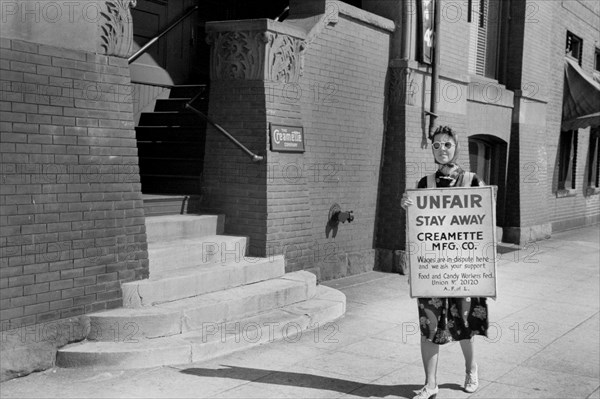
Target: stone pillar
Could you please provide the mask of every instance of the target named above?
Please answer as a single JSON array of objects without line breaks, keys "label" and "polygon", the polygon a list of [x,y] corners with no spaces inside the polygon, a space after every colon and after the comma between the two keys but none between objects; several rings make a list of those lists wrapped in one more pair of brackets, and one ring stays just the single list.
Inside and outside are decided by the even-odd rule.
[{"label": "stone pillar", "polygon": [[[548,98],[552,91],[549,76],[551,76],[551,65],[548,48],[551,48],[551,24],[527,24],[528,14],[532,2],[511,2],[511,38],[508,60],[507,88],[514,91],[514,104],[507,171],[506,215],[502,241],[519,244],[524,244],[550,237],[552,228],[548,197],[549,187],[552,183],[552,173],[548,171],[549,145],[559,133],[548,130],[549,108]],[[541,4],[535,3],[537,14],[540,18],[546,15],[551,15],[554,3],[550,2]]]},{"label": "stone pillar", "polygon": [[[263,157],[262,161],[254,163],[250,157],[213,127],[209,125],[207,129],[205,162],[203,180],[205,206],[226,213],[226,233],[244,235],[250,238],[250,255],[266,256],[268,251],[268,221],[274,210],[269,211],[269,203],[277,202],[277,197],[268,193],[268,172],[271,164],[279,161],[277,155],[269,152],[269,118],[277,113],[278,102],[274,102],[273,85],[297,81],[302,69],[301,55],[303,48],[303,32],[280,23],[265,19],[244,21],[207,23],[207,40],[211,46],[211,86],[208,116],[224,128],[253,152]],[[290,111],[293,115],[287,117],[300,120],[300,111]]]}]

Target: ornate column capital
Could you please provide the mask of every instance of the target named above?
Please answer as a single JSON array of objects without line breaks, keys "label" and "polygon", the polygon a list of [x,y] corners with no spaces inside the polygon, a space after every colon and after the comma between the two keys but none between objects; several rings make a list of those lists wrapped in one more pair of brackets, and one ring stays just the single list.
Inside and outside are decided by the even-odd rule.
[{"label": "ornate column capital", "polygon": [[101,8],[98,26],[99,35],[98,52],[105,55],[121,57],[125,58],[129,56],[131,51],[133,40],[133,25],[130,7],[136,7],[136,0],[107,0],[100,3]]},{"label": "ornate column capital", "polygon": [[415,81],[412,68],[406,66],[404,67],[391,67],[390,71],[389,96],[391,104],[396,105],[415,105],[415,96],[418,91],[418,87]]},{"label": "ornate column capital", "polygon": [[207,34],[207,43],[211,45],[211,80],[261,80],[287,83],[297,81],[302,74],[303,62],[303,53],[306,47],[306,41],[287,33],[269,29],[261,29],[255,30],[243,29],[233,30],[220,30],[212,31]]}]

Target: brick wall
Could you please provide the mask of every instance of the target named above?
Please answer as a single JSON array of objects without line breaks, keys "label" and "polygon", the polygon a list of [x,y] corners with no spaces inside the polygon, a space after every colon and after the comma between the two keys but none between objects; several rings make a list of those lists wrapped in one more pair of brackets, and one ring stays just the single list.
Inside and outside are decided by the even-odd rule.
[{"label": "brick wall", "polygon": [[[203,207],[225,214],[225,230],[228,234],[249,236],[249,254],[256,256],[266,255],[266,162],[255,163],[239,148],[219,132],[212,125],[207,125],[203,178]],[[267,143],[266,131],[267,127],[265,105],[266,92],[264,82],[260,80],[216,80],[211,83],[209,110],[209,116],[253,152],[264,156]]]},{"label": "brick wall", "polygon": [[148,266],[145,230],[133,119],[129,70],[127,60],[3,38],[0,43],[0,129],[1,185],[0,207],[1,287],[0,316],[3,330],[75,317],[90,312],[122,306],[120,283],[148,277]]},{"label": "brick wall", "polygon": [[[288,21],[284,25],[259,20],[239,26],[217,23],[210,25],[210,32],[225,32],[240,29],[240,37],[256,38],[261,29],[270,29],[265,36],[280,44],[284,37],[308,41],[300,62],[299,53],[285,54],[290,50],[256,49],[251,50],[275,56],[275,62],[288,62],[286,55],[294,58],[294,66],[303,66],[303,75],[283,78],[270,75],[266,66],[264,76],[258,77],[251,73],[258,67],[251,62],[261,57],[248,57],[250,66],[241,79],[232,79],[228,76],[212,76],[209,115],[251,150],[266,158],[260,163],[252,163],[247,156],[213,129],[208,128],[204,174],[205,200],[204,207],[222,211],[226,214],[226,231],[230,234],[242,234],[250,237],[250,253],[259,256],[285,254],[287,271],[310,269],[324,280],[373,269],[374,260],[374,240],[376,203],[383,135],[384,90],[389,57],[389,39],[393,23],[375,16],[340,2],[329,2],[327,14],[306,32]],[[271,123],[304,127],[305,153],[278,152],[270,150],[269,127]],[[333,231],[326,231],[330,207],[337,202],[343,210],[354,211],[355,221],[339,225],[336,238]],[[335,23],[328,20],[335,13]]]},{"label": "brick wall", "polygon": [[[539,229],[535,226],[545,226],[549,224],[548,207],[545,198],[548,173],[545,166],[547,153],[544,144],[545,129],[546,121],[536,116],[540,114],[549,113],[547,107],[547,94],[549,87],[547,76],[549,72],[548,65],[548,48],[550,44],[551,21],[553,2],[535,2],[525,8],[523,50],[521,63],[521,81],[518,89],[522,89],[522,96],[527,98],[518,98],[522,115],[519,121],[518,134],[514,139],[518,141],[518,151],[519,179],[517,183],[514,179],[510,184],[518,184],[520,188],[520,217],[518,226],[524,230],[530,228]],[[521,241],[542,238],[525,232]],[[533,7],[535,3],[535,14]]]},{"label": "brick wall", "polygon": [[571,2],[514,2],[511,9],[512,17],[508,67],[509,71],[507,87],[516,91],[515,99],[516,107],[509,153],[508,196],[519,199],[519,207],[507,208],[507,222],[518,231],[517,241],[524,242],[542,238],[551,232],[598,222],[598,195],[587,195],[585,184],[585,166],[587,161],[589,140],[589,129],[580,129],[579,134],[578,159],[576,173],[577,190],[574,196],[557,197],[558,173],[558,156],[564,80],[564,57],[567,29],[584,39],[583,66],[591,75],[595,42],[598,35],[598,29],[591,29],[598,16],[598,8],[596,3],[575,1]]},{"label": "brick wall", "polygon": [[[400,206],[400,200],[405,190],[415,188],[418,180],[428,174],[435,172],[436,167],[430,145],[427,139],[429,128],[429,118],[424,116],[424,110],[430,110],[431,82],[430,76],[431,68],[413,61],[396,60],[391,73],[403,74],[408,70],[412,71],[410,77],[401,81],[400,88],[390,88],[385,141],[382,164],[382,175],[379,200],[378,227],[376,246],[381,249],[379,262],[383,269],[390,270],[389,265],[401,262],[400,253],[391,253],[385,250],[405,250],[405,213]],[[469,28],[466,17],[466,4],[452,3],[442,3],[441,16],[441,32],[440,77],[437,96],[438,116],[436,124],[451,125],[459,135],[459,145],[461,149],[459,162],[463,168],[469,169],[468,144],[468,136],[474,133],[467,130],[467,111],[468,87],[466,77],[468,64]],[[413,94],[412,99],[408,100],[403,85]],[[392,100],[398,95],[392,90],[401,90],[399,102]],[[416,38],[411,45],[416,46]]]},{"label": "brick wall", "polygon": [[[289,241],[298,244],[297,252],[287,258],[290,269],[317,267],[323,279],[339,277],[372,269],[374,262],[375,215],[384,127],[383,119],[386,75],[388,70],[390,32],[381,28],[350,17],[341,10],[336,25],[323,30],[308,46],[304,62],[304,72],[298,83],[301,90],[297,104],[290,104],[292,108],[300,106],[305,136],[306,153],[290,157],[284,153],[272,153],[270,159],[288,166],[290,174],[295,169],[301,173],[301,179],[289,182],[280,179],[272,189],[287,193],[285,197],[294,213],[290,214],[287,208],[269,213],[269,221],[282,227],[277,239],[284,244]],[[339,224],[336,237],[326,231],[329,209],[335,203],[339,204],[343,211],[354,211],[354,222]],[[276,112],[275,117],[286,116]]]},{"label": "brick wall", "polygon": [[558,198],[556,194],[558,182],[558,159],[560,127],[564,78],[564,55],[567,30],[583,39],[582,67],[590,76],[594,69],[594,54],[600,32],[596,23],[600,12],[598,5],[594,2],[582,2],[568,2],[564,4],[552,2],[553,19],[549,22],[553,27],[551,43],[548,47],[549,59],[549,80],[553,84],[548,93],[548,119],[547,128],[543,135],[548,143],[546,164],[549,172],[547,185],[544,193],[548,200],[549,208],[553,210],[551,217],[553,230],[557,231],[600,222],[600,198],[599,194],[591,195],[587,194],[587,171],[590,128],[578,130],[578,145],[576,169],[576,191],[574,196]]},{"label": "brick wall", "polygon": [[440,18],[441,41],[440,52],[440,69],[457,73],[466,73],[468,69],[469,55],[469,33],[470,25],[467,21],[468,9],[468,2],[441,1]]}]

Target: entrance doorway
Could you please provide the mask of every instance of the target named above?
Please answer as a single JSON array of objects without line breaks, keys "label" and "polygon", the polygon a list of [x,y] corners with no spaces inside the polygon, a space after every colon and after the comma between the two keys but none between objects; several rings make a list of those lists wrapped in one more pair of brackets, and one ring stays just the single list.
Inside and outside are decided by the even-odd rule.
[{"label": "entrance doorway", "polygon": [[494,185],[498,187],[496,202],[496,222],[497,226],[504,226],[505,205],[506,177],[507,143],[499,138],[489,135],[474,135],[469,137],[469,150],[470,170],[476,173],[487,185]]}]

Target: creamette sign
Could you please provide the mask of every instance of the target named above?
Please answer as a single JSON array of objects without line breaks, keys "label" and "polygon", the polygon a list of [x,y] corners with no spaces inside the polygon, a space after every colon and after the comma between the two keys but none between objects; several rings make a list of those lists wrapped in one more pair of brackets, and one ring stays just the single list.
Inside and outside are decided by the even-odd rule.
[{"label": "creamette sign", "polygon": [[407,250],[410,274],[410,297],[497,297],[496,270],[495,203],[493,186],[480,187],[406,190],[413,203],[407,210]]},{"label": "creamette sign", "polygon": [[271,151],[288,152],[305,152],[304,143],[304,134],[303,127],[299,126],[289,126],[272,124],[270,125],[271,139]]}]

